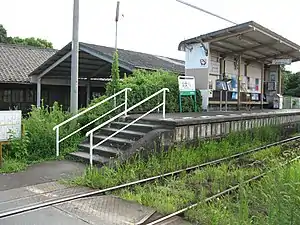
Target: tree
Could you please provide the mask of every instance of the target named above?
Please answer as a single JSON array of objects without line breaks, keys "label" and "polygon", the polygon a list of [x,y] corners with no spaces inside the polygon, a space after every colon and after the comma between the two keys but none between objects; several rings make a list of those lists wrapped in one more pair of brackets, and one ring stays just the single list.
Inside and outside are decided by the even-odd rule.
[{"label": "tree", "polygon": [[31,46],[45,48],[53,48],[53,44],[50,42],[46,40],[39,38],[30,37],[30,38],[11,37],[7,36],[7,32],[3,25],[0,24],[0,43],[18,44],[21,45]]},{"label": "tree", "polygon": [[7,39],[7,32],[3,25],[0,24],[0,43],[6,43]]}]

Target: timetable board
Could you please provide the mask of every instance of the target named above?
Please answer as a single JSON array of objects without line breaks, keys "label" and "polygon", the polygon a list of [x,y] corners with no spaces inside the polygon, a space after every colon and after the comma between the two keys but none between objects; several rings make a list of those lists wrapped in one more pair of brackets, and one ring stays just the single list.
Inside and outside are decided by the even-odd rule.
[{"label": "timetable board", "polygon": [[22,115],[22,111],[20,110],[13,110],[9,111],[0,111],[0,142],[4,142],[9,140],[10,136],[12,135],[16,138],[20,138],[22,133],[21,127]]}]

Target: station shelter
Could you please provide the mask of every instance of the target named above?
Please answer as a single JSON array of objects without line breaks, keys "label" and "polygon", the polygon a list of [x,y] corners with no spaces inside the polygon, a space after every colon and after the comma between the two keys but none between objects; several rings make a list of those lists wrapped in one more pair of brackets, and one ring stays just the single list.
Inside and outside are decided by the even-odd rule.
[{"label": "station shelter", "polygon": [[252,21],[227,28],[179,42],[179,51],[185,51],[185,76],[194,76],[196,89],[201,91],[202,97],[208,99],[207,104],[201,106],[205,109],[225,109],[264,108],[268,108],[273,107],[274,99],[282,94],[282,87],[283,81],[281,71],[281,67],[300,60],[300,46],[268,29]]}]

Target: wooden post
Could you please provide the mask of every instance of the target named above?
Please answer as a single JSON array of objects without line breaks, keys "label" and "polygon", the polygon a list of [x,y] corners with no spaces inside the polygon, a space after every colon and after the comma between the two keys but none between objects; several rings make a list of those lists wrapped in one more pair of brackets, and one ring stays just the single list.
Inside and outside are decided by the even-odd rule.
[{"label": "wooden post", "polygon": [[241,88],[241,62],[242,58],[241,55],[239,55],[238,60],[238,102],[237,106],[238,110],[240,110],[241,96],[240,98]]}]

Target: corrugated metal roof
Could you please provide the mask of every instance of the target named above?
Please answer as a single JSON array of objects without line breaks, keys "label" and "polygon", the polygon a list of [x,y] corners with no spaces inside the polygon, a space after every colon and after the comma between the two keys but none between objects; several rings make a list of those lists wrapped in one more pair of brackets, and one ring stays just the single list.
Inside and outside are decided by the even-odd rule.
[{"label": "corrugated metal roof", "polygon": [[300,46],[272,31],[253,21],[244,23],[202,35],[180,42],[178,49],[183,51],[187,45],[204,42],[210,43],[210,48],[226,56],[229,55],[241,55],[244,59],[261,62],[268,64],[270,64],[274,58],[291,58],[293,62],[300,60]]}]

